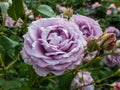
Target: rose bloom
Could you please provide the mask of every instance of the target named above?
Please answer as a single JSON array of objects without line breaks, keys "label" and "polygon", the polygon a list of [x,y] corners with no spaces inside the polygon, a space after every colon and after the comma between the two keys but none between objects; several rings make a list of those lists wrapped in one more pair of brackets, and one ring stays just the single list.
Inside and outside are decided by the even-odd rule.
[{"label": "rose bloom", "polygon": [[28,27],[28,31],[24,36],[24,46],[21,52],[23,58],[25,62],[31,65],[32,65],[35,70],[36,73],[41,76],[45,76],[49,73],[52,73],[56,75],[60,75],[64,73],[64,71],[69,70],[75,69],[78,65],[80,65],[84,55],[84,46],[86,46],[86,42],[84,38],[83,37],[82,32],[80,32],[78,27],[77,26],[77,25],[62,18],[58,17],[54,18],[48,18],[42,19],[32,22],[32,24]]},{"label": "rose bloom", "polygon": [[100,26],[97,21],[96,21],[91,18],[85,16],[79,15],[73,15],[70,20],[74,22],[78,25],[79,29],[83,34],[83,35],[87,42],[88,41],[91,39],[97,39],[100,38],[98,37],[102,35],[102,33],[103,33],[101,28],[100,27]]},{"label": "rose bloom", "polygon": [[108,9],[116,9],[116,7],[114,3],[113,3],[109,5]]},{"label": "rose bloom", "polygon": [[93,82],[93,78],[92,78],[90,73],[86,71],[86,72],[81,71],[83,72],[78,72],[74,79],[73,80],[71,84],[71,90],[77,90],[75,89],[80,88],[80,90],[93,90],[96,88],[92,85],[87,85]]},{"label": "rose bloom", "polygon": [[111,10],[107,10],[106,14],[109,15],[113,14],[112,13],[112,11]]},{"label": "rose bloom", "polygon": [[107,55],[105,59],[105,64],[111,67],[113,67],[117,65],[119,68],[120,66],[120,55]]},{"label": "rose bloom", "polygon": [[120,36],[120,30],[113,26],[111,26],[107,28],[106,27],[105,32],[110,33],[115,33],[117,37]]},{"label": "rose bloom", "polygon": [[94,9],[101,6],[99,2],[95,2],[92,6],[92,9]]}]

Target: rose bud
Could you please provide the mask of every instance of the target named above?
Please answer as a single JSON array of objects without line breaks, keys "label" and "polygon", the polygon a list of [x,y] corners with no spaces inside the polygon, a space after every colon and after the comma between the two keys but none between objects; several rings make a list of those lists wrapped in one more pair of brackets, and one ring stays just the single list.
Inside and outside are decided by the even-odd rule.
[{"label": "rose bud", "polygon": [[109,51],[114,49],[116,45],[116,35],[113,33],[104,33],[103,35],[99,37],[98,42],[99,46],[106,51]]},{"label": "rose bud", "polygon": [[116,45],[119,49],[120,47],[120,40],[117,40]]},{"label": "rose bud", "polygon": [[114,88],[114,90],[120,90],[120,82],[116,82]]},{"label": "rose bud", "polygon": [[61,13],[62,13],[67,10],[67,8],[59,5],[56,5],[57,10]]},{"label": "rose bud", "polygon": [[68,8],[64,11],[63,15],[64,14],[65,17],[66,15],[69,19],[73,14],[73,9],[72,8]]}]

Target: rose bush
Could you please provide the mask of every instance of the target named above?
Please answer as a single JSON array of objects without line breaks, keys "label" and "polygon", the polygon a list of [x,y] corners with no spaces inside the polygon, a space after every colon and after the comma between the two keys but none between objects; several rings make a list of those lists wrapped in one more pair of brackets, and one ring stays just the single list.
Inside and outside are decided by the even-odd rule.
[{"label": "rose bush", "polygon": [[24,46],[21,52],[23,58],[25,62],[33,66],[33,67],[38,75],[42,76],[46,76],[48,73],[52,73],[58,75],[64,74],[63,73],[64,71],[69,69],[71,70],[77,67],[82,61],[84,53],[84,46],[86,46],[86,42],[84,38],[83,37],[82,33],[77,26],[77,25],[62,18],[58,17],[54,18],[50,18],[42,19],[32,22],[32,24],[28,27],[28,31],[24,36]]}]

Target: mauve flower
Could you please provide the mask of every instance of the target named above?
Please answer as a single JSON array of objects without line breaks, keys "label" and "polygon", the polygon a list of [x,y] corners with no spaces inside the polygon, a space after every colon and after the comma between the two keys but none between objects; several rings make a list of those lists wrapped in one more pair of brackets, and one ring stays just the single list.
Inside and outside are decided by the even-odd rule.
[{"label": "mauve flower", "polygon": [[99,24],[98,23],[98,22],[91,18],[85,16],[79,15],[73,15],[70,20],[74,22],[78,25],[79,29],[83,34],[83,35],[87,42],[88,41],[91,39],[98,39],[99,37],[100,36],[101,36],[103,32],[102,33],[102,29],[101,29]]},{"label": "mauve flower", "polygon": [[82,70],[80,73],[79,71],[73,80],[71,84],[71,90],[77,90],[75,89],[80,88],[82,90],[93,90],[96,88],[92,85],[87,85],[93,82],[93,78],[92,78],[90,73],[88,72],[83,71],[85,72],[83,72]]},{"label": "mauve flower", "polygon": [[99,2],[95,2],[92,6],[92,9],[94,9],[101,6]]},{"label": "mauve flower", "polygon": [[60,75],[64,73],[64,71],[69,70],[75,69],[78,65],[80,65],[84,55],[84,46],[86,46],[86,42],[84,38],[83,37],[82,32],[80,32],[78,27],[77,26],[77,25],[62,18],[58,17],[54,18],[48,18],[42,19],[32,22],[32,24],[28,27],[28,31],[24,36],[24,46],[21,52],[23,58],[25,62],[31,65],[32,65],[35,70],[36,73],[41,76],[45,76],[49,73],[52,73],[56,75]]},{"label": "mauve flower", "polygon": [[107,10],[106,14],[109,15],[113,14],[112,13],[112,11],[111,10]]},{"label": "mauve flower", "polygon": [[19,29],[22,25],[22,21],[23,23],[22,19],[19,18],[17,22],[14,21],[10,16],[6,15],[6,17],[5,26],[10,28],[14,28],[19,27]]},{"label": "mauve flower", "polygon": [[116,9],[116,7],[114,3],[113,3],[109,5],[108,9]]},{"label": "mauve flower", "polygon": [[120,36],[120,30],[114,27],[115,26],[111,26],[107,28],[106,27],[105,32],[110,33],[115,33],[117,37]]},{"label": "mauve flower", "polygon": [[112,55],[107,55],[105,59],[105,64],[111,67],[113,67],[117,65],[119,68],[120,66],[120,55],[114,55],[110,54]]}]

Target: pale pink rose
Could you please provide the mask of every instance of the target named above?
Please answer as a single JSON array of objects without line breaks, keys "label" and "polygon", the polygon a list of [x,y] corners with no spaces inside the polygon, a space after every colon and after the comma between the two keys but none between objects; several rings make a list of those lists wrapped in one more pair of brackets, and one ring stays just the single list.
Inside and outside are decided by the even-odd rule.
[{"label": "pale pink rose", "polygon": [[107,10],[106,14],[109,15],[113,14],[112,13],[112,11],[111,10]]},{"label": "pale pink rose", "polygon": [[108,9],[116,9],[116,7],[114,3],[113,3],[109,5]]},{"label": "pale pink rose", "polygon": [[120,7],[117,8],[118,12],[120,12]]},{"label": "pale pink rose", "polygon": [[95,2],[92,6],[92,9],[94,9],[101,6],[99,2]]}]

